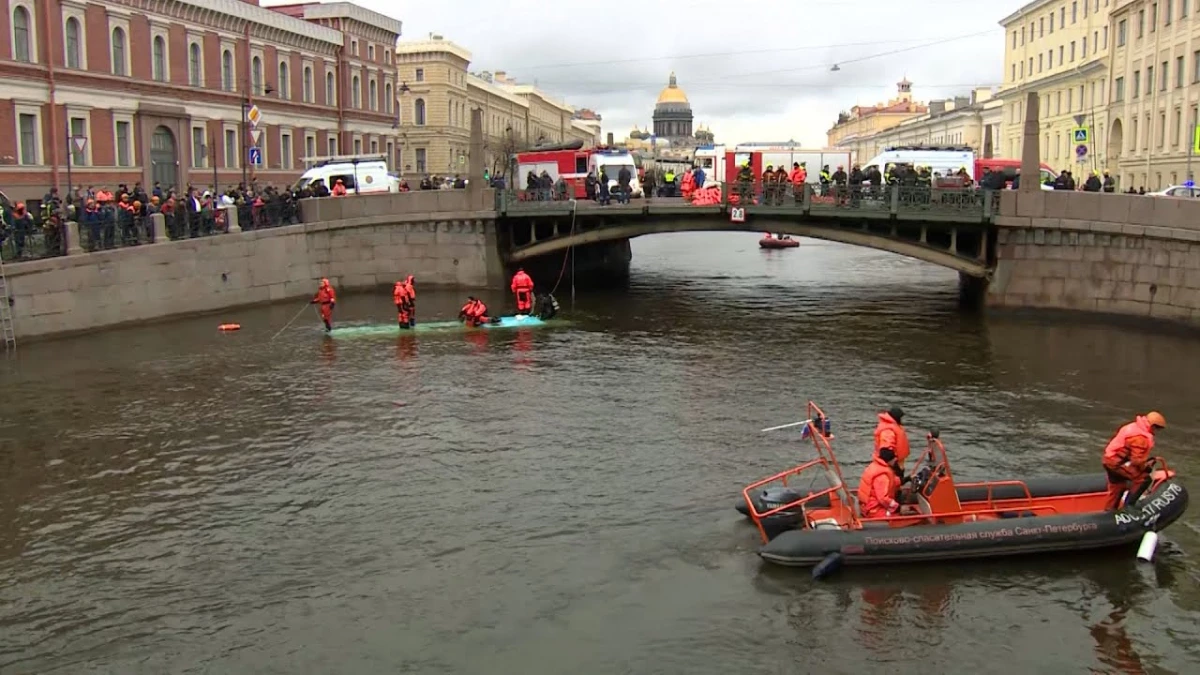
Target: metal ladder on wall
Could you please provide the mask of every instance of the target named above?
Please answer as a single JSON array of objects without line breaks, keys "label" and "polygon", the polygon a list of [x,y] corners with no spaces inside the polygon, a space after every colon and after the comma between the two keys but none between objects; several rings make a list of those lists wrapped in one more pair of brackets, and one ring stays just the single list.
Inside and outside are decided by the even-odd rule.
[{"label": "metal ladder on wall", "polygon": [[3,338],[6,352],[15,351],[16,347],[16,341],[12,315],[11,300],[2,258],[0,260],[0,334]]}]

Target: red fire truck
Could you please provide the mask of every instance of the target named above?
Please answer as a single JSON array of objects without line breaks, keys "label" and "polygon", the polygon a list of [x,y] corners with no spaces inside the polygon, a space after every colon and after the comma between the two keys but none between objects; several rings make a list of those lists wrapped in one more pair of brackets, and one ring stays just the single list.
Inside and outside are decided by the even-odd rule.
[{"label": "red fire truck", "polygon": [[585,178],[589,172],[594,171],[598,177],[602,169],[609,179],[610,190],[617,188],[619,172],[623,167],[631,173],[631,197],[643,196],[635,159],[627,149],[604,147],[584,149],[581,141],[515,154],[514,188],[527,189],[529,174],[540,176],[544,171],[555,183],[560,177],[572,187],[570,194],[577,199],[586,199]]}]

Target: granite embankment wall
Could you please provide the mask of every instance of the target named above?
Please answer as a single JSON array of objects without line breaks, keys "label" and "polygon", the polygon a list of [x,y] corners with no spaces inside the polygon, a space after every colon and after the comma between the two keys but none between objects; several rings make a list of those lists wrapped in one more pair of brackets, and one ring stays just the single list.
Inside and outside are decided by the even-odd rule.
[{"label": "granite embankment wall", "polygon": [[505,281],[497,247],[493,193],[488,190],[421,192],[306,201],[302,206],[305,224],[162,243],[7,265],[15,330],[19,340],[89,330],[125,323],[137,322],[312,295],[318,279],[328,277],[342,290],[390,285],[405,274],[414,274],[421,285],[481,287]]},{"label": "granite embankment wall", "polygon": [[998,218],[997,264],[986,294],[990,307],[1048,308],[1155,317],[1200,325],[1200,200],[1074,192],[1034,192],[1008,191],[1003,194]]}]

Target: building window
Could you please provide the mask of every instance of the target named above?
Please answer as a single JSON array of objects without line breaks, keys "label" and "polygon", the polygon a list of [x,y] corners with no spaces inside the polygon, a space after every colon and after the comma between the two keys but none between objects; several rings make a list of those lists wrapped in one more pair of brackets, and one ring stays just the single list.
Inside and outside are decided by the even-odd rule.
[{"label": "building window", "polygon": [[81,68],[81,24],[74,16],[67,19],[65,26],[65,59],[67,67],[73,69],[77,69]]},{"label": "building window", "polygon": [[194,42],[189,45],[189,82],[192,87],[201,87],[203,82],[203,67],[202,50],[199,43]]},{"label": "building window", "polygon": [[394,171],[397,170],[398,164],[394,162],[394,143],[390,141],[386,143],[386,152],[389,169]]},{"label": "building window", "polygon": [[1165,112],[1160,114],[1160,118],[1158,132],[1157,144],[1160,148],[1165,145],[1166,137],[1166,115]]},{"label": "building window", "polygon": [[1074,98],[1073,95],[1074,89],[1067,89],[1067,112],[1071,112],[1073,109]]},{"label": "building window", "polygon": [[362,140],[357,138],[353,142],[353,151],[355,155],[362,155]]},{"label": "building window", "polygon": [[336,156],[338,152],[338,145],[337,138],[331,136],[328,140],[328,154],[331,156]]},{"label": "building window", "polygon": [[1123,19],[1118,23],[1117,38],[1117,45],[1118,47],[1126,45],[1127,33],[1127,20]]},{"label": "building window", "polygon": [[316,157],[316,138],[312,135],[306,135],[305,140],[305,158]]},{"label": "building window", "polygon": [[1166,91],[1168,87],[1169,77],[1168,66],[1168,62],[1165,61],[1161,63],[1160,70],[1160,91]]},{"label": "building window", "polygon": [[1136,38],[1142,38],[1144,34],[1145,24],[1145,10],[1141,10],[1138,14],[1137,20],[1136,33]]},{"label": "building window", "polygon": [[1181,10],[1180,14],[1181,18],[1186,18],[1189,14],[1189,0],[1181,0]]},{"label": "building window", "polygon": [[69,121],[69,127],[68,150],[70,154],[70,160],[74,166],[88,166],[86,146],[81,152],[76,146],[71,138],[78,137],[87,138],[87,118],[81,117],[71,117]]},{"label": "building window", "polygon": [[1058,63],[1061,67],[1065,62],[1064,58],[1065,50],[1065,46],[1060,45],[1058,53]]},{"label": "building window", "polygon": [[375,46],[372,44],[368,44],[368,61],[375,61]]},{"label": "building window", "polygon": [[252,59],[251,76],[252,82],[252,91],[254,95],[261,95],[263,91],[263,72],[262,61],[260,57],[254,56]]},{"label": "building window", "polygon": [[114,75],[123,76],[127,75],[126,62],[127,51],[126,48],[126,36],[125,32],[122,28],[118,27],[112,30],[111,48],[112,56],[112,71]]},{"label": "building window", "polygon": [[1072,9],[1071,23],[1073,24],[1077,22],[1077,13],[1078,11],[1077,0],[1072,3],[1071,9]]},{"label": "building window", "polygon": [[293,142],[291,133],[281,133],[280,140],[280,169],[291,169],[293,160]]},{"label": "building window", "polygon": [[152,76],[154,80],[162,82],[166,81],[167,77],[166,52],[166,44],[164,39],[160,36],[155,36],[152,43]]},{"label": "building window", "polygon": [[384,96],[385,100],[385,109],[387,113],[392,114],[394,102],[393,89],[391,83],[387,83],[385,86],[385,92]]},{"label": "building window", "polygon": [[1166,0],[1165,10],[1164,25],[1171,25],[1173,17],[1173,0]]},{"label": "building window", "polygon": [[1150,32],[1156,31],[1158,20],[1158,3],[1153,3],[1151,7],[1150,24]]},{"label": "building window", "polygon": [[201,127],[194,127],[191,129],[192,157],[192,168],[204,168],[206,165],[207,153],[205,128]]},{"label": "building window", "polygon": [[303,100],[309,103],[313,102],[313,69],[309,66],[305,66],[303,72],[303,81],[302,85],[303,89]]},{"label": "building window", "polygon": [[417,68],[415,71],[415,82],[424,82],[424,68]]},{"label": "building window", "polygon": [[426,149],[422,148],[418,148],[415,152],[416,171],[422,174],[426,172]]},{"label": "building window", "polygon": [[1072,41],[1070,44],[1069,60],[1074,63],[1076,56],[1076,42]]},{"label": "building window", "polygon": [[1176,146],[1180,144],[1180,139],[1182,116],[1180,108],[1176,108],[1174,112],[1174,117],[1172,135],[1172,146]]},{"label": "building window", "polygon": [[20,165],[37,165],[39,161],[39,154],[38,150],[39,140],[38,116],[30,113],[22,113],[18,115],[19,149],[20,154],[19,161]]},{"label": "building window", "polygon": [[1147,95],[1151,94],[1153,90],[1154,82],[1154,66],[1150,66],[1146,68],[1146,86],[1145,90]]},{"label": "building window", "polygon": [[370,154],[378,154],[379,150],[379,145],[377,140],[372,140],[370,143]]},{"label": "building window", "polygon": [[238,136],[237,131],[230,129],[224,130],[224,147],[225,153],[224,162],[225,168],[237,168],[237,161],[239,156],[238,147]]},{"label": "building window", "polygon": [[1012,43],[1012,47],[1014,50],[1017,46],[1017,31],[1013,29],[1011,43]]},{"label": "building window", "polygon": [[426,123],[426,104],[424,100],[419,98],[414,101],[414,124],[418,126],[424,126]]},{"label": "building window", "polygon": [[30,12],[26,7],[18,5],[13,11],[13,58],[18,61],[29,63],[33,62],[32,19]]},{"label": "building window", "polygon": [[1038,58],[1038,73],[1042,72],[1043,68],[1043,63],[1044,55],[1043,55],[1039,53]]},{"label": "building window", "polygon": [[369,83],[369,93],[368,100],[370,108],[373,111],[378,110],[378,93],[377,82],[372,79]]},{"label": "building window", "polygon": [[1011,71],[1010,80],[1014,82],[1017,78],[1017,63],[1013,63],[1011,66]]},{"label": "building window", "polygon": [[361,82],[359,76],[356,75],[352,77],[351,84],[351,90],[352,107],[357,108],[362,108],[361,93]]},{"label": "building window", "polygon": [[1141,75],[1140,71],[1135,71],[1133,74],[1131,98],[1136,99],[1140,97],[1141,81]]},{"label": "building window", "polygon": [[234,72],[233,57],[230,50],[224,50],[222,56],[222,86],[225,91],[234,91]]},{"label": "building window", "polygon": [[389,64],[390,65],[392,61],[391,58],[391,52],[385,49],[384,54],[384,60],[385,64]]},{"label": "building window", "polygon": [[122,167],[127,167],[132,166],[131,158],[132,124],[128,121],[117,121],[115,124],[115,137],[117,166]]},{"label": "building window", "polygon": [[290,98],[290,75],[287,63],[281,62],[279,65],[278,93],[280,98],[285,100]]},{"label": "building window", "polygon": [[356,57],[360,56],[359,55],[359,44],[357,40],[351,40],[351,54]]}]

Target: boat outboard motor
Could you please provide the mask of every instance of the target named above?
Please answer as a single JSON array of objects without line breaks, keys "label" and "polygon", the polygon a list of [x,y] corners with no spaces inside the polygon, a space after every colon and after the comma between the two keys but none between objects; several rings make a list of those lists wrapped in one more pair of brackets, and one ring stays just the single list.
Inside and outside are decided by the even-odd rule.
[{"label": "boat outboard motor", "polygon": [[557,313],[560,308],[559,304],[552,294],[548,293],[538,297],[537,301],[538,318],[544,321],[552,319]]}]

